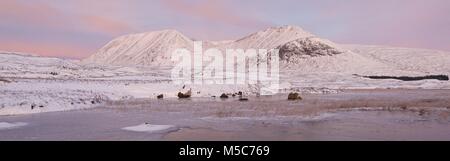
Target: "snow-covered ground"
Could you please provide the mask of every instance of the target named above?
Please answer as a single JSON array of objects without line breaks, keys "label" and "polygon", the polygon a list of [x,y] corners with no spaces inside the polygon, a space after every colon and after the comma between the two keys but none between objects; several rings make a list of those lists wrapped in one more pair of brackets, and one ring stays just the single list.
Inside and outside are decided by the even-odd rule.
[{"label": "snow-covered ground", "polygon": [[[112,41],[92,56],[83,61],[44,57],[8,52],[0,52],[0,115],[10,115],[79,109],[95,107],[111,101],[138,98],[154,98],[162,93],[166,97],[176,97],[177,93],[192,89],[193,97],[204,97],[219,96],[223,93],[236,93],[241,91],[246,95],[257,95],[259,86],[250,85],[180,85],[172,83],[171,74],[170,51],[176,48],[185,47],[191,50],[193,41],[176,31],[170,30],[123,36]],[[336,93],[344,89],[408,88],[435,89],[450,89],[450,81],[427,80],[406,82],[398,80],[372,80],[355,75],[406,76],[419,76],[439,74],[450,75],[450,52],[430,50],[358,45],[340,45],[317,37],[295,26],[271,28],[252,34],[241,39],[219,42],[205,42],[205,48],[211,47],[226,48],[278,48],[283,51],[281,60],[279,92],[285,93],[293,91],[304,93]],[[122,65],[116,67],[110,64]]]},{"label": "snow-covered ground", "polygon": [[191,88],[193,92],[193,97],[205,97],[218,96],[223,93],[235,93],[239,91],[246,93],[251,93],[251,89],[244,85],[187,85],[183,88],[184,85],[177,85],[173,84],[170,78],[170,68],[164,67],[151,68],[143,67],[98,66],[88,65],[79,65],[77,61],[52,58],[39,57],[10,53],[0,53],[0,115],[8,115],[60,111],[88,108],[98,106],[112,100],[120,100],[138,98],[156,98],[157,95],[164,94],[164,98],[176,97],[178,92],[185,92]]},{"label": "snow-covered ground", "polygon": [[[170,78],[170,67],[113,67],[86,65],[80,65],[75,61],[4,53],[0,55],[0,75],[1,79],[0,88],[0,115],[8,115],[60,111],[89,108],[101,105],[111,100],[119,100],[137,98],[155,98],[160,94],[164,94],[164,98],[175,97],[178,92],[192,89],[194,97],[205,97],[218,96],[223,93],[234,93],[241,91],[248,95],[253,95],[257,93],[255,87],[247,85],[187,85],[183,90],[183,85],[174,85]],[[386,51],[384,55],[379,53],[361,54],[354,52],[355,57],[364,57],[367,61],[376,59],[376,63],[369,64],[361,63],[356,65],[345,54],[333,57],[322,57],[312,58],[296,66],[289,66],[281,69],[280,92],[284,93],[294,91],[305,93],[335,93],[343,89],[406,88],[441,89],[450,89],[449,81],[428,80],[406,82],[398,80],[371,80],[355,76],[352,74],[409,75],[444,74],[449,73],[450,54],[442,52],[437,52],[438,57],[430,53],[422,56],[416,60],[409,58],[405,60],[400,56],[391,56]],[[411,66],[411,61],[414,61],[422,67]],[[384,50],[379,47],[375,50]],[[395,52],[396,55],[402,54]],[[393,63],[386,62],[388,60]]]}]

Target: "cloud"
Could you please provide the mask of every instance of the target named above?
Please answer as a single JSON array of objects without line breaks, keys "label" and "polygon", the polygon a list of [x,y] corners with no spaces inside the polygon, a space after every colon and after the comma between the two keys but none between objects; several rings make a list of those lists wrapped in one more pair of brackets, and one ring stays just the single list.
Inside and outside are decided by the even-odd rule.
[{"label": "cloud", "polygon": [[2,0],[0,3],[0,18],[4,20],[17,21],[28,23],[32,25],[55,26],[61,23],[62,17],[59,17],[62,15],[57,9],[53,8],[48,5],[41,3],[22,3],[18,1],[10,0]]},{"label": "cloud", "polygon": [[338,42],[347,43],[372,44],[422,48],[430,48],[450,50],[450,46],[446,45],[450,40],[450,29],[449,31],[450,18],[446,15],[450,15],[450,1],[446,0],[429,0],[425,1],[421,0],[383,0],[371,1],[347,0],[346,3],[339,1],[315,1],[312,7],[319,9],[315,17],[318,25],[322,25],[328,23],[329,28],[323,28],[321,32],[326,33],[332,29],[336,31],[330,39]]},{"label": "cloud", "polygon": [[171,28],[175,28],[197,39],[234,39],[246,34],[277,24],[282,25],[298,25],[324,37],[340,43],[373,44],[450,50],[450,32],[449,28],[450,18],[450,0],[382,0],[372,1],[350,0],[341,1],[331,0],[295,0],[273,1],[249,0],[244,1],[234,0],[156,0],[152,1],[142,0],[127,1],[123,0],[69,0],[65,1],[45,0],[0,0],[0,50],[11,50],[38,53],[45,55],[77,57],[84,57],[94,52],[94,48],[99,48],[113,37],[132,32]]},{"label": "cloud", "polygon": [[32,26],[48,28],[52,28],[60,30],[65,30],[70,31],[77,30],[100,33],[112,36],[116,36],[121,33],[133,31],[129,24],[125,22],[108,17],[93,15],[78,14],[68,13],[56,8],[54,8],[46,3],[42,2],[37,2],[23,3],[18,1],[10,0],[2,0],[0,3],[0,18],[9,20],[17,23],[17,22]]},{"label": "cloud", "polygon": [[223,1],[215,0],[201,1],[201,3],[191,3],[181,0],[164,0],[163,4],[173,11],[177,12],[191,16],[202,18],[209,22],[217,22],[229,25],[247,28],[252,28],[264,26],[264,27],[271,26],[272,24],[258,19],[241,15],[235,14],[235,11],[222,2]]},{"label": "cloud", "polygon": [[89,41],[78,43],[71,41],[78,37],[68,37],[58,40],[52,39],[57,35],[73,35],[79,33],[83,35],[105,35],[100,37],[112,37],[132,31],[132,27],[127,23],[113,18],[91,14],[72,13],[62,9],[59,5],[57,7],[41,1],[32,1],[28,2],[9,0],[0,0],[0,20],[1,18],[0,27],[3,30],[11,30],[22,34],[19,39],[19,35],[11,36],[4,35],[0,36],[0,50],[27,52],[35,53],[46,56],[52,56],[78,58],[86,57],[95,51],[84,46],[94,46],[88,43]]},{"label": "cloud", "polygon": [[84,58],[88,56],[93,53],[95,49],[93,49],[75,44],[60,43],[50,42],[52,43],[29,41],[21,41],[7,40],[9,41],[2,40],[0,43],[0,49],[4,51],[20,52],[33,54],[37,54],[42,56],[57,57],[75,58],[77,59]]},{"label": "cloud", "polygon": [[106,33],[110,35],[115,35],[122,34],[128,32],[133,31],[132,27],[128,24],[124,22],[104,17],[92,15],[88,15],[86,16],[82,16],[81,18],[82,22],[86,24],[90,30],[95,31],[100,31]]}]

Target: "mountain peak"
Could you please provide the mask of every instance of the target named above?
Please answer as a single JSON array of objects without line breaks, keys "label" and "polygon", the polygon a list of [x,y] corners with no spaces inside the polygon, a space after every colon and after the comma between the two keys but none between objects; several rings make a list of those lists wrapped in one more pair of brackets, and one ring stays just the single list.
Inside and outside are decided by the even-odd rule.
[{"label": "mountain peak", "polygon": [[271,27],[265,30],[261,31],[262,32],[269,32],[286,33],[296,33],[300,34],[313,35],[306,31],[302,28],[298,26],[290,25],[287,25],[283,26]]},{"label": "mountain peak", "polygon": [[155,33],[170,34],[175,34],[184,35],[182,33],[177,30],[173,29],[166,29],[164,30],[154,31]]},{"label": "mountain peak", "polygon": [[273,30],[288,31],[304,31],[301,27],[293,25],[285,25],[283,26],[271,27],[267,30]]},{"label": "mountain peak", "polygon": [[130,62],[135,65],[163,64],[169,64],[171,54],[174,49],[181,48],[191,49],[193,44],[192,40],[176,30],[168,29],[167,30],[163,30],[127,35],[122,36],[111,41],[91,56],[83,60],[83,62],[88,63],[113,64],[114,65],[127,65],[131,64]]},{"label": "mountain peak", "polygon": [[273,48],[288,42],[298,39],[311,37],[315,37],[315,35],[305,31],[301,28],[297,26],[288,25],[286,26],[272,27],[249,35],[236,41],[238,43],[240,43],[236,46],[243,48],[253,47],[254,48]]},{"label": "mountain peak", "polygon": [[161,30],[146,32],[133,34],[127,35],[125,35],[125,37],[128,36],[138,36],[155,35],[170,35],[174,36],[178,35],[183,37],[187,37],[185,36],[180,32],[176,30],[172,29],[164,29],[166,30]]}]

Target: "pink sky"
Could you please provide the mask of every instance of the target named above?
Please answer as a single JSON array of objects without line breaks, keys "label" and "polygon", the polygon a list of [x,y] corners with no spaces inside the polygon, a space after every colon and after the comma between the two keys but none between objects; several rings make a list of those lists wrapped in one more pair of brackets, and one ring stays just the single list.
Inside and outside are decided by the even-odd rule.
[{"label": "pink sky", "polygon": [[450,51],[450,1],[446,0],[298,0],[248,0],[244,1],[234,0],[80,0],[36,0],[32,1],[24,0],[0,0],[0,50],[27,52],[47,56],[75,58],[82,58],[87,57],[115,37],[125,34],[165,29],[175,29],[195,39],[210,40],[235,39],[271,26],[290,25],[297,25],[317,35],[339,43],[370,44],[436,49]]}]

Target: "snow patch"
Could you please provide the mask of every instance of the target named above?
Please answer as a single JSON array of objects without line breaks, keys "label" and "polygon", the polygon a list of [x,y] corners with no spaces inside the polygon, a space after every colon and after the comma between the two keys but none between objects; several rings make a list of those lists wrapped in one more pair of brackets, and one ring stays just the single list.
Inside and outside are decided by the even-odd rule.
[{"label": "snow patch", "polygon": [[17,128],[28,125],[27,123],[21,122],[7,123],[9,122],[0,122],[0,130],[12,129]]},{"label": "snow patch", "polygon": [[154,125],[146,123],[145,123],[143,124],[142,124],[135,126],[126,127],[122,128],[124,130],[138,132],[155,133],[165,133],[178,130],[178,129],[176,126],[172,125]]}]

